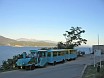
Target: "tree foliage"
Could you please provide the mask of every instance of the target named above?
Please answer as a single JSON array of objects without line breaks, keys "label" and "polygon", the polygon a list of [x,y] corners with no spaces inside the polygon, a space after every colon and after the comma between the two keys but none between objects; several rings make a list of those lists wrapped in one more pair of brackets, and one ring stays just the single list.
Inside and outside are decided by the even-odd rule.
[{"label": "tree foliage", "polygon": [[87,40],[82,38],[81,35],[81,34],[86,32],[85,31],[84,29],[83,31],[81,27],[70,27],[72,28],[68,31],[65,31],[67,32],[62,35],[65,37],[66,41],[65,43],[59,42],[58,44],[58,48],[63,48],[72,49],[77,46],[81,45],[82,43],[86,44]]}]

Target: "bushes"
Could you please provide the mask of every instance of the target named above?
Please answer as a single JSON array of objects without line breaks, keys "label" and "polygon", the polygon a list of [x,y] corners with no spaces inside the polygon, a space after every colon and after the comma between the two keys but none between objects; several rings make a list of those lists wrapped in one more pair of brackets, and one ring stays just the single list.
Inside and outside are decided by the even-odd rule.
[{"label": "bushes", "polygon": [[18,69],[16,67],[16,62],[18,59],[23,57],[22,54],[18,54],[20,55],[13,56],[13,58],[11,59],[7,59],[7,61],[3,61],[2,64],[1,68],[0,66],[0,71],[6,71]]}]

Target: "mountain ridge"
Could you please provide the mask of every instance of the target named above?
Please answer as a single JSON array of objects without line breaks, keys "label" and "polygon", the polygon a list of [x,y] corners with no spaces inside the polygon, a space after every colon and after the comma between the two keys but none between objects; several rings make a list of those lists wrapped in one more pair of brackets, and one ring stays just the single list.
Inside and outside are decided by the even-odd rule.
[{"label": "mountain ridge", "polygon": [[33,39],[33,41],[30,39],[31,40],[27,39],[26,41],[25,38],[21,38],[25,40],[15,40],[10,38],[3,37],[5,36],[0,36],[0,45],[3,46],[56,46],[56,43],[48,42],[43,41],[45,40],[42,41]]},{"label": "mountain ridge", "polygon": [[39,42],[46,42],[53,43],[57,43],[57,42],[49,40],[43,40],[31,39],[24,38],[15,39],[18,41],[28,41],[37,42],[41,41]]}]

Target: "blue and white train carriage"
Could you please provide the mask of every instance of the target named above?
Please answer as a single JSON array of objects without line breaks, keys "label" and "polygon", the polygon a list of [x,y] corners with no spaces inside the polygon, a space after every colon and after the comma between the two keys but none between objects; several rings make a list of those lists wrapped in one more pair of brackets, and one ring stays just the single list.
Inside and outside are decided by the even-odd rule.
[{"label": "blue and white train carriage", "polygon": [[66,60],[70,60],[78,58],[77,57],[77,51],[73,49],[52,49],[47,51],[47,55],[48,63],[53,63],[54,65],[58,62],[65,62]]},{"label": "blue and white train carriage", "polygon": [[61,49],[52,49],[47,51],[47,55],[48,63],[53,63],[54,65],[58,62],[62,62],[61,61],[65,62],[66,58],[65,57],[65,51],[67,50]]}]

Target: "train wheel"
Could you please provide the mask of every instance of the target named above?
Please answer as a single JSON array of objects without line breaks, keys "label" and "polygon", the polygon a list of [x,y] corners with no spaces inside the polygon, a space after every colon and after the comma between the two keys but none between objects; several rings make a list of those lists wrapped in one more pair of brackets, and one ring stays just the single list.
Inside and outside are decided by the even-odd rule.
[{"label": "train wheel", "polygon": [[55,66],[56,65],[56,61],[54,61],[53,65]]},{"label": "train wheel", "polygon": [[31,66],[31,70],[34,70],[35,69],[35,65],[34,64]]},{"label": "train wheel", "polygon": [[31,68],[29,66],[25,66],[25,69],[28,70]]},{"label": "train wheel", "polygon": [[29,68],[29,70],[34,70],[35,69],[35,65],[30,65]]},{"label": "train wheel", "polygon": [[65,63],[65,60],[63,58],[63,63]]},{"label": "train wheel", "polygon": [[18,65],[18,69],[21,69],[20,65],[19,67]]},{"label": "train wheel", "polygon": [[76,58],[73,58],[73,60],[76,60]]},{"label": "train wheel", "polygon": [[25,66],[22,66],[22,69],[25,69]]},{"label": "train wheel", "polygon": [[49,64],[47,62],[43,67],[45,67]]},{"label": "train wheel", "polygon": [[29,66],[29,70],[31,70],[32,66]]}]

